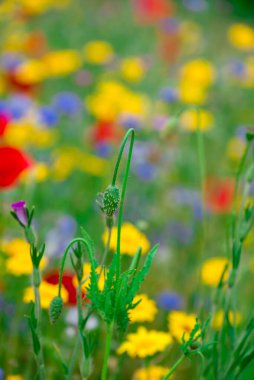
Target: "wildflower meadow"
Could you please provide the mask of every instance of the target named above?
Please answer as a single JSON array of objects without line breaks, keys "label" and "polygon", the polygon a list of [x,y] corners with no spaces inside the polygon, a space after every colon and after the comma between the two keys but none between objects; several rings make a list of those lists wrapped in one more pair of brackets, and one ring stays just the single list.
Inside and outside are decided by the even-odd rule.
[{"label": "wildflower meadow", "polygon": [[254,106],[254,2],[250,0],[1,0],[0,5],[0,366],[0,380],[254,380]]}]

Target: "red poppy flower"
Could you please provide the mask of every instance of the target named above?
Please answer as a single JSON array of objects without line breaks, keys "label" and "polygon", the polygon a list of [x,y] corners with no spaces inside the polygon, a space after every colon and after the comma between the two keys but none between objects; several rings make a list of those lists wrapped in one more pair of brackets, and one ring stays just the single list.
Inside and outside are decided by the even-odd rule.
[{"label": "red poppy flower", "polygon": [[165,17],[167,17],[171,15],[173,10],[172,4],[170,4],[170,1],[166,0],[133,0],[134,9],[137,16],[139,22],[146,23],[152,23],[156,22]]},{"label": "red poppy flower", "polygon": [[214,213],[227,213],[231,210],[233,201],[234,186],[234,182],[230,179],[218,178],[209,178],[206,182],[206,201],[208,210]]},{"label": "red poppy flower", "polygon": [[11,91],[28,94],[26,93],[28,93],[32,95],[35,93],[38,88],[38,84],[33,84],[22,82],[16,76],[14,71],[10,71],[5,74],[6,83],[10,91]]},{"label": "red poppy flower", "polygon": [[117,141],[121,136],[121,134],[119,130],[112,122],[103,121],[99,121],[93,126],[92,131],[92,139],[95,144],[108,142]]},{"label": "red poppy flower", "polygon": [[16,148],[9,146],[1,146],[0,149],[0,188],[7,188],[15,185],[21,174],[21,173],[32,165],[32,160],[26,155],[22,152]]},{"label": "red poppy flower", "polygon": [[[74,277],[73,273],[69,272],[64,272],[62,282],[63,287],[65,288],[68,293],[68,296],[67,305],[71,306],[76,305],[77,301],[76,293],[76,289],[73,283],[73,277]],[[51,284],[58,284],[59,278],[59,272],[57,271],[53,271],[49,273],[48,273],[44,279],[47,282]],[[86,301],[88,301],[87,298]]]},{"label": "red poppy flower", "polygon": [[2,113],[0,113],[0,137],[3,136],[6,130],[8,124],[10,120],[8,116],[6,114]]}]

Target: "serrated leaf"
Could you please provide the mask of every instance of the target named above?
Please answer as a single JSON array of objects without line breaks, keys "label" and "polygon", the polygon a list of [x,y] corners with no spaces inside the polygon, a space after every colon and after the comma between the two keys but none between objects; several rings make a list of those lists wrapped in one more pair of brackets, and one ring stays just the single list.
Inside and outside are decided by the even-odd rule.
[{"label": "serrated leaf", "polygon": [[151,249],[147,255],[145,262],[143,266],[133,279],[133,280],[130,286],[127,298],[127,303],[131,303],[138,291],[149,271],[154,257],[158,249],[159,245],[157,244]]}]

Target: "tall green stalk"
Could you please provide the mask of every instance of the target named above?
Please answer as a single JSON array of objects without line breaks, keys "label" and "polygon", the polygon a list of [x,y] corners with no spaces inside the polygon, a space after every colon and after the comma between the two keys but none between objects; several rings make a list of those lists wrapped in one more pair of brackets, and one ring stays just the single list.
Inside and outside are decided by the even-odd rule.
[{"label": "tall green stalk", "polygon": [[[129,129],[124,138],[120,148],[112,179],[112,187],[116,184],[119,168],[124,150],[130,135],[130,143],[124,175],[121,194],[120,201],[118,218],[117,229],[117,238],[116,261],[116,280],[119,279],[121,271],[121,231],[123,216],[123,209],[126,190],[130,167],[133,148],[135,137],[135,133],[134,129]],[[111,343],[114,327],[114,319],[109,326],[108,324],[107,327],[106,344],[104,356],[102,373],[101,380],[106,380],[107,376],[108,365],[108,361],[110,353]]]},{"label": "tall green stalk", "polygon": [[[34,294],[35,304],[35,316],[37,320],[37,329],[36,334],[37,332],[38,339],[40,339],[41,333],[41,304],[39,288],[40,286],[40,276],[39,269],[34,266],[33,267],[33,280],[32,282]],[[37,354],[36,353],[36,357],[38,368],[38,372],[39,378],[40,380],[44,380],[46,378],[45,369],[44,358],[42,346],[40,341],[40,348]]]}]

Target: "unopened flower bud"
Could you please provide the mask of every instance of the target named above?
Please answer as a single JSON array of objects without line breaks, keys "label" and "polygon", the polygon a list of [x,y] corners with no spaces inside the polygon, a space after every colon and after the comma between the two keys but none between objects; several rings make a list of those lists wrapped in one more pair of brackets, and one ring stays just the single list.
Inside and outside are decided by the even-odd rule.
[{"label": "unopened flower bud", "polygon": [[22,200],[21,200],[11,204],[11,206],[13,214],[18,221],[22,226],[28,226],[28,214],[26,206],[26,202]]},{"label": "unopened flower bud", "polygon": [[63,301],[61,297],[59,296],[57,296],[53,298],[50,304],[49,311],[49,315],[50,321],[52,324],[56,323],[60,316],[63,308]]},{"label": "unopened flower bud", "polygon": [[117,186],[113,186],[111,185],[109,186],[108,186],[103,194],[103,213],[104,211],[106,215],[110,217],[111,216],[115,213],[119,206],[120,198],[120,194],[119,189]]}]

